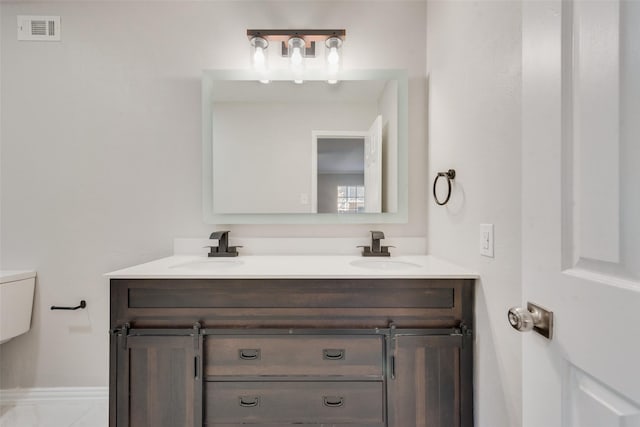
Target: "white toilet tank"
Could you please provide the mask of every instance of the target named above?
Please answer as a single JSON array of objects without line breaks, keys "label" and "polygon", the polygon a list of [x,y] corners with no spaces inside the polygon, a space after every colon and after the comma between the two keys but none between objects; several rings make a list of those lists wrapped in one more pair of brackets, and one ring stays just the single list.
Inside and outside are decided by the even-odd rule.
[{"label": "white toilet tank", "polygon": [[14,337],[24,333],[30,329],[36,273],[33,271],[0,271],[0,345]]}]

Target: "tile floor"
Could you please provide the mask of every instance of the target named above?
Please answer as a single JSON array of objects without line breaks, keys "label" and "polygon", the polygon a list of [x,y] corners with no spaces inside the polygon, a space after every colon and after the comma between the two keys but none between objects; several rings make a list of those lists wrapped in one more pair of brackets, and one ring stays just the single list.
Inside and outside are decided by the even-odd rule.
[{"label": "tile floor", "polygon": [[52,401],[33,403],[23,403],[15,405],[0,403],[0,427],[108,427],[108,400],[86,400],[77,402],[59,401]]}]

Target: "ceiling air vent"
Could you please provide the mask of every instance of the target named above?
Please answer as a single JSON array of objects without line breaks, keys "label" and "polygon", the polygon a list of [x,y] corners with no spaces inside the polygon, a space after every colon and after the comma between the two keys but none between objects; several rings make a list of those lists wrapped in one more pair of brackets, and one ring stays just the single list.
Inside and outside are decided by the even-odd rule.
[{"label": "ceiling air vent", "polygon": [[26,16],[22,15],[18,17],[18,40],[43,41],[60,41],[60,16]]}]

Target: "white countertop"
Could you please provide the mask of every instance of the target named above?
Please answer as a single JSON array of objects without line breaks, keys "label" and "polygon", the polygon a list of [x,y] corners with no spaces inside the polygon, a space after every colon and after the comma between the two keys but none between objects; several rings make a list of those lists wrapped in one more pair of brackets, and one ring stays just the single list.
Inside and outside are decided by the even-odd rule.
[{"label": "white countertop", "polygon": [[416,255],[381,257],[368,257],[341,255],[337,256],[321,255],[254,255],[229,258],[210,258],[200,255],[176,255],[108,273],[104,276],[114,279],[131,278],[154,278],[158,279],[179,278],[199,279],[204,278],[432,278],[436,279],[461,278],[474,279],[479,277],[477,273],[428,255]]}]

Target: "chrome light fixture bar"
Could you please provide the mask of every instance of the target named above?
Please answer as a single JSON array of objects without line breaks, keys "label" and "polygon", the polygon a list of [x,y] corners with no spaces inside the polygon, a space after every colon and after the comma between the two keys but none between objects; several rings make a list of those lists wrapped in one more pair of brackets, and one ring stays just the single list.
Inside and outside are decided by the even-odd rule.
[{"label": "chrome light fixture bar", "polygon": [[[330,76],[329,83],[336,83],[335,77],[341,62],[340,52],[346,33],[345,29],[309,30],[249,29],[247,35],[252,47],[252,63],[255,70],[262,73],[266,72],[266,55],[267,47],[271,44],[281,44],[281,56],[289,58],[290,67],[295,76],[295,83],[302,83],[302,76],[304,68],[304,58],[311,58],[316,57],[316,45],[320,42],[324,43],[326,53],[325,58]],[[268,80],[260,80],[266,82]]]}]

